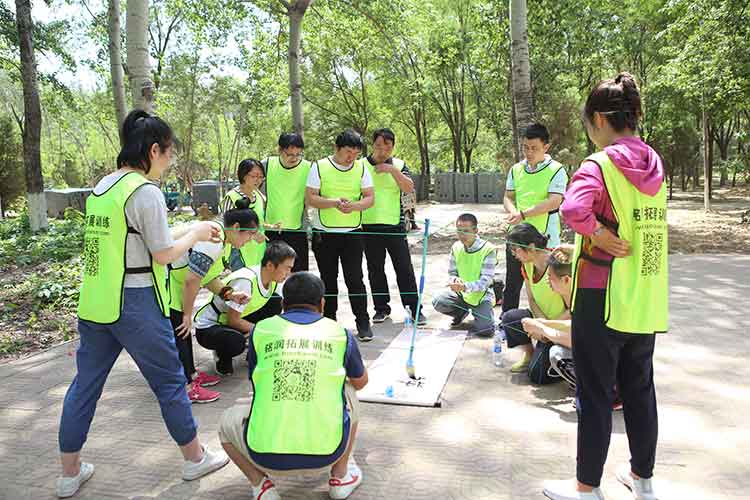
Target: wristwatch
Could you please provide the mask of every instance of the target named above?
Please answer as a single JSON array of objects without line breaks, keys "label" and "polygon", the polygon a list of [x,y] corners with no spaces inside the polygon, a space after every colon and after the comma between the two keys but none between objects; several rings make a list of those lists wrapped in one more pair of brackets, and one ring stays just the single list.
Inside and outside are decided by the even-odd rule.
[{"label": "wristwatch", "polygon": [[602,225],[593,231],[592,236],[597,236],[602,233],[605,230],[605,226]]}]

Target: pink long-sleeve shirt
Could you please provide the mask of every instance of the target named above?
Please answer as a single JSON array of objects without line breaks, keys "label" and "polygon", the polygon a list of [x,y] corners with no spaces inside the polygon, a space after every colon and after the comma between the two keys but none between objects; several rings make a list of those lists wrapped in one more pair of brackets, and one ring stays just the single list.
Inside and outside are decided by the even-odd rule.
[{"label": "pink long-sleeve shirt", "polygon": [[[616,222],[611,201],[607,192],[601,170],[597,164],[592,161],[584,161],[573,176],[560,209],[564,221],[577,233],[587,236],[591,235],[597,226],[596,219]],[[619,139],[604,149],[608,156],[629,181],[642,193],[653,196],[659,191],[664,180],[664,170],[661,158],[653,149],[638,137],[632,136]],[[581,259],[579,263],[578,288],[606,288],[609,268]],[[597,259],[610,262],[614,257],[595,247],[589,247],[584,250]]]}]

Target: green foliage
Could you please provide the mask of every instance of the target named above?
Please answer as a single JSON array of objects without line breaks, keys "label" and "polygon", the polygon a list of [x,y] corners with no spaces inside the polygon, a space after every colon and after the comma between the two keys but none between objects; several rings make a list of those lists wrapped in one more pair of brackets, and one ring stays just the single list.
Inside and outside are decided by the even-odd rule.
[{"label": "green foliage", "polygon": [[76,210],[68,208],[65,212],[64,220],[50,220],[49,230],[33,234],[30,230],[28,215],[24,213],[18,217],[0,222],[0,268],[6,268],[13,265],[22,266],[30,266],[45,262],[67,263],[80,255],[83,248],[84,230],[83,214]]},{"label": "green foliage", "polygon": [[3,214],[25,191],[23,163],[23,151],[18,127],[10,117],[0,115],[0,210]]}]

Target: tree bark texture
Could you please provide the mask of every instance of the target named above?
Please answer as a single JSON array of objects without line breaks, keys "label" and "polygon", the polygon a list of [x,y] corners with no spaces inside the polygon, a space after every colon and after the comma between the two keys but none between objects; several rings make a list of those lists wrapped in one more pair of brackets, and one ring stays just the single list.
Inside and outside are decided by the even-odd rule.
[{"label": "tree bark texture", "polygon": [[126,39],[128,74],[129,78],[133,108],[141,109],[153,114],[154,108],[154,86],[151,75],[151,67],[149,57],[149,37],[148,33],[149,15],[149,5],[148,0],[128,0],[126,16]]},{"label": "tree bark texture", "polygon": [[24,105],[23,149],[28,207],[31,230],[35,232],[48,227],[41,162],[40,149],[42,118],[38,84],[38,78],[34,53],[33,30],[30,0],[16,0],[16,22],[19,38],[22,83],[23,87]]},{"label": "tree bark texture", "polygon": [[117,118],[118,130],[121,128],[127,114],[127,103],[125,94],[124,75],[124,70],[122,62],[121,26],[120,17],[120,4],[119,0],[109,0],[108,9],[108,28],[110,69],[115,113]]},{"label": "tree bark texture", "polygon": [[514,111],[516,120],[515,129],[518,139],[518,155],[522,158],[522,143],[521,138],[525,130],[534,120],[535,112],[533,102],[528,41],[527,14],[527,5],[526,0],[510,0],[511,57],[512,86]]},{"label": "tree bark texture", "polygon": [[308,7],[312,4],[313,0],[296,0],[291,3],[284,1],[280,2],[287,8],[290,23],[288,55],[289,80],[290,92],[290,99],[294,132],[303,135],[304,133],[304,120],[302,94],[302,85],[300,69],[300,59],[302,32],[302,23],[304,15]]}]

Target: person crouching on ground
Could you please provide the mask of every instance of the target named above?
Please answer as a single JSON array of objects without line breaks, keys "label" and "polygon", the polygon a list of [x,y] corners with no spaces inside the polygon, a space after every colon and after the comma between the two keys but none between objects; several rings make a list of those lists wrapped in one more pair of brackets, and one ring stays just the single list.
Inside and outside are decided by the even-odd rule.
[{"label": "person crouching on ground", "polygon": [[493,312],[495,301],[493,289],[494,275],[496,264],[496,247],[478,236],[478,221],[473,214],[466,213],[459,216],[456,223],[458,241],[452,246],[448,272],[450,279],[448,286],[450,291],[442,292],[432,300],[436,311],[453,317],[452,328],[460,325],[470,312],[474,315],[474,321],[469,329],[469,333],[487,337],[494,335],[496,324]]},{"label": "person crouching on ground", "polygon": [[[528,309],[512,309],[505,312],[502,317],[502,324],[505,331],[509,348],[520,347],[523,352],[521,359],[511,367],[511,373],[521,373],[529,370],[535,347],[521,323],[524,318],[531,318],[551,320],[563,320],[570,319],[570,313],[562,297],[551,288],[548,278],[548,266],[547,259],[550,253],[547,247],[548,237],[541,234],[531,223],[523,223],[514,227],[508,235],[507,239],[515,258],[521,262],[522,275],[528,303]],[[538,342],[536,348],[548,350],[550,346],[545,342]],[[540,378],[536,383],[542,383]]]},{"label": "person crouching on ground", "polygon": [[[230,274],[224,281],[226,285],[219,294],[214,294],[209,302],[198,311],[195,317],[196,339],[201,346],[216,352],[216,371],[219,375],[228,376],[233,373],[232,358],[243,353],[247,344],[246,338],[256,322],[272,316],[269,305],[278,285],[288,277],[294,264],[296,253],[289,245],[282,241],[274,241],[267,245],[261,265],[248,268],[244,267]],[[249,296],[247,303],[240,304],[232,300],[232,295],[240,292]]]},{"label": "person crouching on ground", "polygon": [[278,500],[280,497],[270,477],[330,471],[329,494],[332,499],[346,499],[362,481],[362,473],[352,456],[359,419],[359,406],[356,392],[368,383],[368,375],[353,335],[333,320],[323,317],[325,287],[321,279],[309,272],[299,272],[290,276],[284,285],[283,314],[258,322],[250,335],[248,353],[249,376],[253,390],[252,404],[239,405],[227,410],[221,418],[219,433],[220,441],[231,459],[250,481],[255,500]]}]

